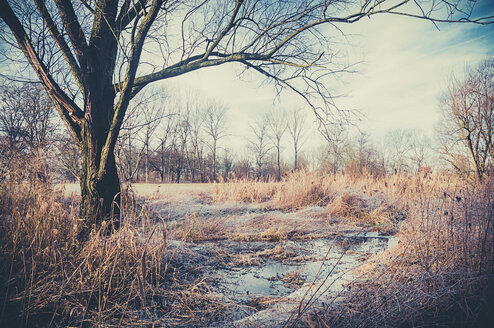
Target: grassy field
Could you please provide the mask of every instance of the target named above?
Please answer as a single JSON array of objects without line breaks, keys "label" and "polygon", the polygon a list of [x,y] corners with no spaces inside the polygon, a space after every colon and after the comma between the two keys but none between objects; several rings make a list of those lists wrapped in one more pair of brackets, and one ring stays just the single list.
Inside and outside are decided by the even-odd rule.
[{"label": "grassy field", "polygon": [[1,326],[138,326],[171,327],[205,326],[244,327],[298,326],[314,327],[483,326],[493,317],[494,230],[493,226],[494,196],[492,181],[473,182],[454,175],[410,176],[392,175],[377,179],[367,176],[324,175],[300,171],[278,183],[240,180],[208,184],[138,184],[123,187],[122,228],[108,237],[96,230],[84,244],[77,240],[78,186],[43,183],[2,185],[0,203],[1,217],[2,305]]}]

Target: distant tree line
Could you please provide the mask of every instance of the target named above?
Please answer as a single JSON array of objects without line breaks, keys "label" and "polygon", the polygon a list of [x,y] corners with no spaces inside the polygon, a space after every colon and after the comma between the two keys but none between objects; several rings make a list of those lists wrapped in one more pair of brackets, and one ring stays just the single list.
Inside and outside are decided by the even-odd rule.
[{"label": "distant tree line", "polygon": [[[334,174],[371,175],[377,177],[387,174],[425,172],[431,172],[433,167],[445,163],[456,171],[481,179],[492,172],[494,153],[493,141],[494,117],[494,59],[488,58],[476,66],[467,68],[462,79],[452,77],[440,101],[442,117],[433,140],[421,130],[396,129],[387,133],[379,143],[373,142],[369,134],[347,124],[335,122],[309,124],[303,108],[275,108],[245,126],[249,133],[240,147],[242,152],[227,146],[226,139],[232,136],[229,127],[228,107],[216,100],[208,99],[192,91],[172,92],[156,89],[141,94],[132,101],[115,149],[120,178],[125,182],[169,183],[218,181],[219,179],[240,178],[281,180],[286,174],[299,169],[319,170]],[[51,175],[65,181],[77,181],[81,168],[79,151],[60,129],[61,125],[44,90],[37,84],[18,83],[3,85],[0,89],[0,179],[16,166],[36,160],[37,168],[34,174],[39,178]],[[323,141],[320,147],[307,149],[308,131],[318,129]]]}]

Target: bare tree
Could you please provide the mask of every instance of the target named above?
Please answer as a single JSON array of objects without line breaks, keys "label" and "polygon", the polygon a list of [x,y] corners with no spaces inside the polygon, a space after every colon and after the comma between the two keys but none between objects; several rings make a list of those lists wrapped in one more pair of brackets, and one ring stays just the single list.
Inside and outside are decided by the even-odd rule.
[{"label": "bare tree", "polygon": [[332,173],[336,174],[341,167],[343,163],[343,157],[347,131],[343,122],[335,122],[322,124],[321,123],[319,131],[327,142],[327,152],[329,159]]},{"label": "bare tree", "polygon": [[151,156],[150,149],[152,138],[161,121],[165,116],[165,109],[162,103],[163,97],[157,97],[157,99],[153,99],[153,103],[149,105],[144,107],[142,113],[145,124],[144,125],[142,133],[142,141],[144,149],[145,160],[144,165],[145,182],[148,183],[149,181],[150,157]]},{"label": "bare tree", "polygon": [[294,157],[294,170],[298,170],[298,159],[300,150],[303,145],[304,141],[305,123],[305,116],[300,108],[293,108],[288,116],[287,128],[291,137],[293,143]]},{"label": "bare tree", "polygon": [[[379,177],[385,175],[386,171],[386,165],[384,152],[379,150],[372,142],[369,134],[364,131],[358,131],[358,134],[356,138],[356,145],[353,159],[356,161],[356,167],[353,167],[353,173],[356,173],[360,175],[369,174],[374,177]],[[345,166],[352,172],[351,164],[351,158],[349,163]]]},{"label": "bare tree", "polygon": [[128,115],[121,128],[121,132],[115,146],[118,166],[120,173],[126,183],[130,183],[138,179],[140,165],[145,149],[145,147],[139,144],[137,136],[143,132],[149,123],[143,113],[145,107],[150,106],[152,96],[144,93],[139,95],[139,97],[134,98],[129,107]]},{"label": "bare tree", "polygon": [[267,114],[267,121],[268,129],[270,133],[269,135],[276,150],[277,172],[277,180],[280,181],[281,179],[281,159],[280,161],[281,153],[281,141],[284,134],[287,128],[286,117],[285,118],[286,113],[283,111],[278,109],[274,109]]},{"label": "bare tree", "polygon": [[488,172],[494,161],[494,58],[490,57],[474,68],[467,68],[464,81],[452,77],[447,91],[443,94],[441,102],[443,120],[440,127],[441,149],[444,158],[456,168],[462,171],[462,159],[467,158],[472,166],[476,176],[480,179]]},{"label": "bare tree", "polygon": [[424,131],[420,130],[412,130],[410,134],[410,159],[418,172],[426,163],[430,155],[431,146],[431,142],[430,138],[426,135]]},{"label": "bare tree", "polygon": [[0,133],[5,135],[12,147],[16,147],[20,149],[33,149],[46,147],[48,143],[48,138],[53,138],[56,130],[52,107],[53,107],[45,92],[40,86],[24,84],[18,85],[4,86],[0,88]]},{"label": "bare tree", "polygon": [[80,155],[79,148],[72,141],[69,137],[65,136],[58,139],[55,143],[57,150],[57,158],[58,162],[59,170],[63,179],[66,179],[74,182],[78,182],[80,175],[81,166],[80,159]]},{"label": "bare tree", "polygon": [[[205,123],[204,114],[200,107],[198,103],[195,103],[191,113],[190,122],[190,142],[191,148],[190,152],[192,158],[190,167],[191,175],[191,180],[195,182],[198,173],[201,177],[201,182],[205,182],[204,169],[204,156],[203,152],[204,144],[203,136],[202,134]],[[197,95],[194,95],[195,100],[197,100]]]},{"label": "bare tree", "polygon": [[226,123],[226,108],[218,103],[210,103],[207,108],[205,112],[205,116],[204,127],[206,134],[211,138],[210,144],[212,159],[212,179],[216,181],[216,161],[218,145],[219,140],[227,136]]},{"label": "bare tree", "polygon": [[[0,165],[4,170],[8,168],[29,174],[24,177],[34,182],[47,180],[47,167],[51,156],[47,156],[47,152],[52,152],[56,150],[52,145],[57,138],[57,127],[55,114],[53,110],[53,106],[44,89],[37,85],[23,83],[19,84],[5,85],[0,88]],[[32,163],[32,167],[18,167],[24,163]]]},{"label": "bare tree", "polygon": [[385,145],[388,152],[389,158],[388,160],[392,167],[390,168],[396,173],[401,172],[405,172],[409,167],[408,161],[411,149],[411,134],[409,130],[400,129],[396,129],[389,132],[385,135]]},{"label": "bare tree", "polygon": [[[119,221],[119,206],[120,184],[114,155],[115,145],[131,99],[146,86],[153,82],[178,76],[199,69],[231,63],[238,63],[271,79],[279,91],[286,88],[302,96],[321,117],[321,110],[331,110],[334,106],[330,92],[325,87],[324,78],[333,73],[345,71],[346,67],[336,66],[332,61],[330,28],[340,31],[343,26],[377,14],[396,14],[437,21],[467,21],[482,24],[492,23],[492,17],[470,19],[473,1],[429,1],[397,2],[389,0],[356,2],[341,0],[236,1],[120,0],[73,1],[67,0],[33,0],[34,5],[27,1],[0,0],[0,16],[4,23],[0,36],[8,47],[3,48],[21,52],[45,88],[76,144],[80,145],[82,158],[80,218],[82,227],[81,237],[86,236],[93,226],[108,218],[118,227]],[[18,58],[18,52],[3,58]],[[316,106],[316,98],[324,105]]]},{"label": "bare tree", "polygon": [[18,90],[10,88],[4,87],[0,91],[1,96],[0,119],[0,132],[4,141],[4,147],[3,152],[14,150],[24,141],[26,134],[25,127],[26,127],[23,110],[24,108],[23,96],[19,96]]},{"label": "bare tree", "polygon": [[264,169],[266,162],[266,158],[271,150],[271,146],[269,142],[268,135],[268,127],[266,119],[262,119],[254,122],[250,127],[252,134],[251,138],[248,140],[249,144],[249,147],[254,155],[257,171],[257,177],[260,178],[264,176]]},{"label": "bare tree", "polygon": [[177,110],[179,107],[177,99],[167,98],[165,104],[165,110],[166,114],[159,127],[157,128],[158,132],[158,137],[159,145],[155,150],[159,155],[159,160],[157,165],[154,165],[158,171],[162,182],[164,182],[168,175],[170,167],[167,157],[167,152],[169,149],[168,143],[172,140],[172,136],[175,125],[176,126],[179,116]]},{"label": "bare tree", "polygon": [[234,157],[232,153],[231,149],[227,148],[224,149],[223,162],[223,180],[227,180],[234,169],[234,164],[233,166],[234,161]]},{"label": "bare tree", "polygon": [[188,139],[190,135],[190,108],[186,103],[184,107],[179,108],[179,120],[175,128],[174,133],[172,144],[174,152],[174,163],[175,177],[174,181],[179,184],[183,173],[184,168],[186,165],[186,155]]}]

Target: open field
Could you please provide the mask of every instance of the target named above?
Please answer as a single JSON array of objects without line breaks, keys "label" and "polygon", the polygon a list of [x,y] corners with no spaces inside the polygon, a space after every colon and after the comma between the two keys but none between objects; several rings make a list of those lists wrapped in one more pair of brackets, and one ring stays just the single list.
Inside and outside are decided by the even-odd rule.
[{"label": "open field", "polygon": [[95,232],[83,246],[75,239],[78,185],[11,186],[9,202],[2,204],[4,220],[2,251],[5,280],[2,322],[31,325],[34,320],[46,325],[147,326],[268,327],[294,326],[327,327],[436,325],[479,326],[492,316],[493,231],[492,224],[494,200],[491,183],[475,184],[452,176],[430,177],[389,176],[379,180],[368,177],[325,176],[299,171],[277,184],[242,180],[212,184],[136,184],[123,189],[124,203],[121,228],[109,237]]},{"label": "open field", "polygon": [[[387,226],[388,230],[383,232],[376,224],[367,224],[347,221],[338,216],[332,216],[324,206],[314,204],[292,211],[273,208],[265,202],[246,202],[234,200],[216,200],[223,192],[224,186],[211,184],[132,184],[132,193],[139,204],[144,204],[152,214],[166,224],[169,241],[174,249],[186,252],[186,261],[202,264],[196,268],[192,268],[209,290],[209,296],[222,300],[228,307],[219,324],[226,326],[243,326],[250,323],[263,326],[283,325],[303,299],[309,300],[314,295],[319,295],[318,304],[322,304],[322,299],[328,299],[329,293],[321,298],[321,290],[316,293],[316,289],[330,290],[333,294],[342,291],[344,283],[353,280],[352,270],[373,255],[381,252],[398,241],[397,237],[390,235],[389,229],[396,227],[397,221]],[[79,194],[79,185],[72,184],[60,186],[66,196]]]}]

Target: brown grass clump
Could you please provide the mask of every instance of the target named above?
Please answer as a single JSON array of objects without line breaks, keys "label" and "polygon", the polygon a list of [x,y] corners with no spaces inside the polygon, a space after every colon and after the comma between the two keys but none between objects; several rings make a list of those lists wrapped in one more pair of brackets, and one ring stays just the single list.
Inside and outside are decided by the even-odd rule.
[{"label": "brown grass clump", "polygon": [[173,221],[168,228],[170,238],[177,240],[191,242],[209,241],[225,239],[229,231],[225,224],[226,218],[209,218],[209,219],[197,217],[196,212],[191,215],[189,215],[182,221]]},{"label": "brown grass clump", "polygon": [[454,326],[459,327],[471,326],[482,327],[492,322],[494,298],[494,281],[492,277],[494,272],[494,195],[493,182],[470,184],[464,181],[458,180],[447,186],[441,183],[435,185],[427,183],[418,186],[419,190],[408,194],[409,217],[401,226],[399,235],[400,243],[395,247],[371,259],[359,269],[360,277],[350,284],[340,299],[327,306],[322,316],[319,312],[319,326],[348,327]]},{"label": "brown grass clump", "polygon": [[331,216],[339,217],[356,222],[375,225],[389,225],[392,223],[391,219],[393,216],[393,209],[389,206],[385,204],[382,204],[376,207],[371,206],[368,202],[359,195],[355,193],[348,192],[344,192],[341,196],[337,197],[333,202],[327,205],[326,210]]},{"label": "brown grass clump", "polygon": [[196,271],[192,274],[194,267],[172,247],[166,244],[166,235],[144,208],[135,204],[123,205],[124,222],[121,228],[109,237],[95,230],[85,243],[77,241],[77,202],[63,198],[62,192],[54,192],[49,183],[37,180],[20,183],[7,179],[0,184],[0,304],[0,327],[23,326],[138,326],[147,325],[168,326],[181,326],[202,324],[221,314],[226,305],[209,295],[209,290]]},{"label": "brown grass clump", "polygon": [[268,181],[241,179],[232,179],[225,182],[221,177],[219,183],[214,183],[212,192],[213,194],[213,202],[226,201],[239,201],[253,203],[259,203],[268,200],[273,196],[277,189],[277,182]]},{"label": "brown grass clump", "polygon": [[282,180],[276,192],[271,199],[271,207],[282,209],[296,210],[311,205],[317,205],[324,206],[334,197],[336,184],[335,186],[334,181],[330,176],[325,176],[315,172],[297,171]]},{"label": "brown grass clump", "polygon": [[330,214],[341,217],[347,217],[357,219],[362,219],[367,216],[369,212],[367,208],[368,207],[366,203],[359,195],[345,192],[334,201],[328,205],[327,209]]}]

